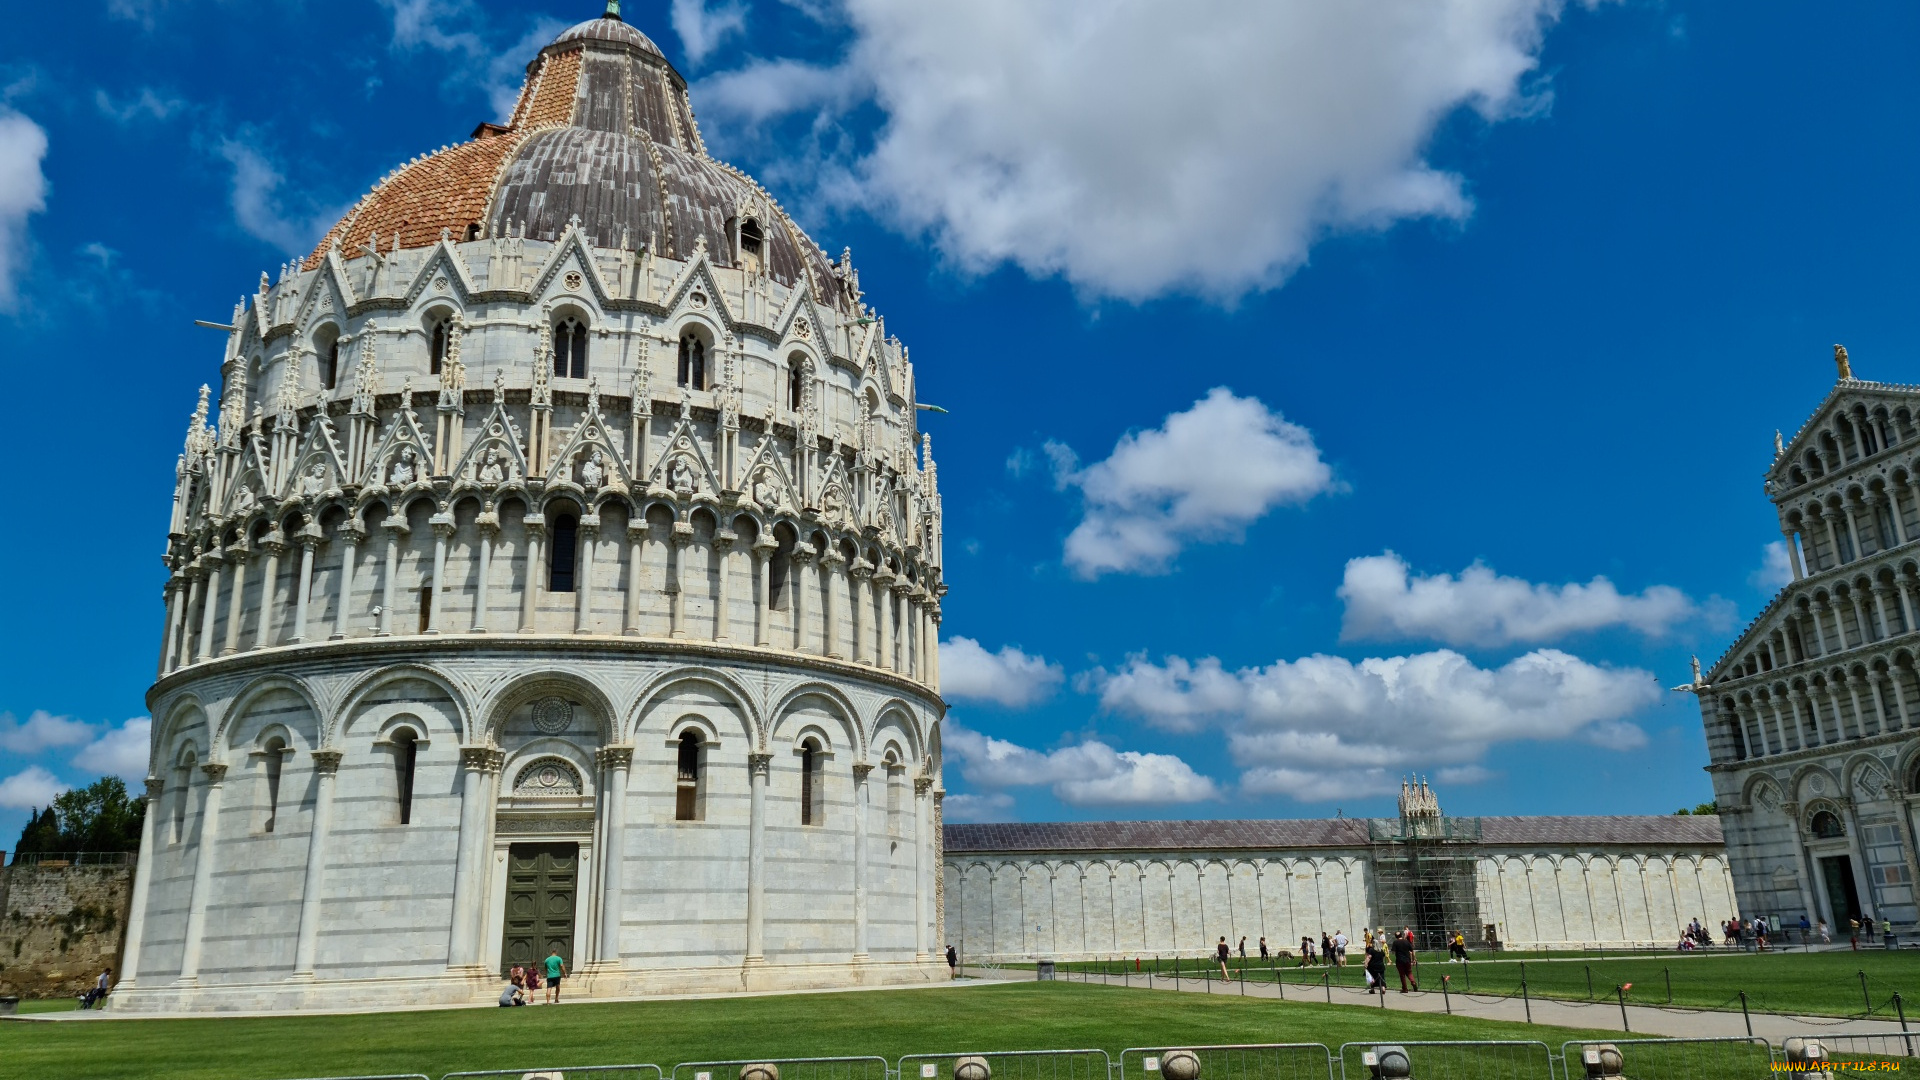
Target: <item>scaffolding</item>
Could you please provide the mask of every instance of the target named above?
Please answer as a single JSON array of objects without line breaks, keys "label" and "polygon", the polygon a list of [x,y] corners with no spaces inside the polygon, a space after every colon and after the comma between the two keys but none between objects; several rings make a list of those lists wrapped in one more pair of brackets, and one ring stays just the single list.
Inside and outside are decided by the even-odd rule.
[{"label": "scaffolding", "polygon": [[1472,941],[1481,936],[1478,872],[1482,834],[1480,818],[1447,817],[1441,813],[1436,799],[1423,780],[1418,786],[1403,784],[1400,817],[1368,819],[1379,923],[1389,934],[1412,928],[1419,948],[1442,949],[1456,930]]}]

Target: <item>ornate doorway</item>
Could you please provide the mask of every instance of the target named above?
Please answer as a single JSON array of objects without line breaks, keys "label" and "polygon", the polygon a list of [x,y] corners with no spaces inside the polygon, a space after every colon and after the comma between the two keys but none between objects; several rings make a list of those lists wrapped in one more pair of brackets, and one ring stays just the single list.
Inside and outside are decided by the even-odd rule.
[{"label": "ornate doorway", "polygon": [[516,965],[531,967],[555,951],[566,960],[569,972],[574,969],[574,931],[579,863],[578,843],[516,843],[509,846],[501,970],[503,977]]},{"label": "ornate doorway", "polygon": [[1834,923],[1833,931],[1836,936],[1845,934],[1851,921],[1859,919],[1862,913],[1849,855],[1821,857],[1819,862]]}]

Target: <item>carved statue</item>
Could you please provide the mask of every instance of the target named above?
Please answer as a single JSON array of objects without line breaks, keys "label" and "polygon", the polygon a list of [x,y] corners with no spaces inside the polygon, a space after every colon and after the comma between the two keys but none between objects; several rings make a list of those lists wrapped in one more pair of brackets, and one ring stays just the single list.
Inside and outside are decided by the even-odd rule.
[{"label": "carved statue", "polygon": [[822,503],[822,512],[828,520],[839,521],[844,515],[846,509],[844,500],[838,486],[829,486],[824,493]]},{"label": "carved statue", "polygon": [[685,497],[697,490],[697,480],[694,472],[684,457],[676,457],[670,465],[667,473],[668,485],[676,494]]},{"label": "carved statue", "polygon": [[776,490],[771,481],[771,473],[764,469],[756,474],[751,490],[752,498],[763,510],[774,511],[777,498]]},{"label": "carved statue", "polygon": [[478,479],[481,484],[495,485],[504,481],[506,477],[506,467],[503,454],[498,447],[490,447],[484,454],[478,473]]},{"label": "carved statue", "polygon": [[255,496],[250,486],[242,486],[236,491],[233,510],[234,514],[246,514],[255,506]]},{"label": "carved statue", "polygon": [[414,448],[408,447],[401,451],[392,468],[389,479],[389,486],[399,488],[412,484],[416,478],[418,457]]},{"label": "carved statue", "polygon": [[315,463],[299,480],[299,494],[308,497],[317,496],[325,489],[326,475],[326,466],[322,463]]},{"label": "carved statue", "polygon": [[1846,348],[1842,345],[1836,343],[1833,347],[1834,351],[1834,358],[1838,371],[1838,379],[1843,380],[1848,380],[1853,378],[1848,354]]},{"label": "carved statue", "polygon": [[601,450],[595,448],[590,456],[581,466],[580,473],[583,488],[589,492],[596,491],[607,480],[608,472],[606,460]]}]

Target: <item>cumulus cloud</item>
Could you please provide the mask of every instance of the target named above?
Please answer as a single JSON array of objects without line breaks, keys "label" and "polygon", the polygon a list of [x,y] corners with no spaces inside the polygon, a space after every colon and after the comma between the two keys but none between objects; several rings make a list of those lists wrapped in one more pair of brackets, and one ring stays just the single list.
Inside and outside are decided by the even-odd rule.
[{"label": "cumulus cloud", "polygon": [[236,221],[244,231],[287,255],[304,254],[314,246],[339,214],[338,210],[301,213],[287,210],[283,195],[284,175],[272,161],[248,143],[227,138],[219,145],[219,152],[232,169],[230,203]]},{"label": "cumulus cloud", "polygon": [[513,44],[496,50],[489,42],[490,32],[483,11],[469,0],[380,0],[393,19],[392,49],[399,52],[427,50],[444,54],[456,59],[449,82],[477,88],[486,94],[497,117],[505,119],[515,104],[526,64],[568,25],[549,16],[536,17],[527,31]]},{"label": "cumulus cloud", "polygon": [[15,809],[28,809],[44,807],[50,804],[54,798],[69,787],[49,771],[38,765],[33,765],[15,774],[0,780],[0,808]]},{"label": "cumulus cloud", "polygon": [[48,184],[41,165],[49,147],[47,135],[41,127],[23,114],[0,105],[0,311],[12,311],[17,308],[19,283],[28,261],[31,248],[27,219],[45,209]]},{"label": "cumulus cloud", "polygon": [[1094,578],[1109,572],[1163,573],[1187,543],[1237,538],[1246,526],[1277,506],[1303,503],[1336,485],[1308,429],[1288,422],[1257,399],[1239,397],[1223,387],[1214,389],[1186,411],[1169,415],[1159,428],[1123,435],[1107,459],[1081,467],[1071,449],[1058,443],[1047,444],[1059,486],[1078,488],[1085,498],[1085,516],[1065,540],[1064,562],[1083,578]]},{"label": "cumulus cloud", "polygon": [[944,820],[973,822],[1002,820],[1014,805],[1014,797],[1001,791],[982,794],[948,794],[942,803]]},{"label": "cumulus cloud", "polygon": [[[1427,161],[1429,143],[1442,122],[1464,108],[1488,123],[1538,111],[1546,96],[1530,85],[1545,33],[1563,10],[1562,0],[1353,0],[1222,0],[1187,18],[1162,5],[1102,0],[842,0],[832,17],[853,35],[846,56],[809,85],[857,86],[851,98],[831,93],[786,99],[785,110],[837,113],[871,102],[885,118],[869,144],[848,152],[823,181],[851,205],[872,208],[897,229],[929,236],[958,267],[977,273],[1009,262],[1036,276],[1063,276],[1085,293],[1136,300],[1178,291],[1226,301],[1279,284],[1306,261],[1311,243],[1332,232],[1384,229],[1405,220],[1461,221],[1472,213],[1465,178]],[[747,92],[742,81],[794,82],[795,61],[749,63],[730,79],[733,100],[779,101],[774,94]],[[703,110],[727,102],[702,96]]]},{"label": "cumulus cloud", "polygon": [[688,60],[697,65],[728,36],[744,30],[746,12],[744,6],[736,0],[708,6],[705,0],[673,0],[670,10],[671,25],[681,41]]},{"label": "cumulus cloud", "polygon": [[96,734],[95,728],[87,723],[64,716],[55,716],[43,710],[34,710],[23,724],[11,713],[0,714],[0,749],[18,755],[33,755],[49,750],[79,745],[90,741]]},{"label": "cumulus cloud", "polygon": [[1776,591],[1790,584],[1794,579],[1789,553],[1784,541],[1772,541],[1765,545],[1760,566],[1751,574],[1749,580],[1758,589],[1769,592]]},{"label": "cumulus cloud", "polygon": [[148,772],[151,723],[150,718],[142,716],[130,719],[95,738],[79,751],[71,761],[74,766],[96,774],[120,776],[136,787]]},{"label": "cumulus cloud", "polygon": [[1703,609],[1679,590],[1665,585],[1652,586],[1638,594],[1623,594],[1603,575],[1585,584],[1548,585],[1500,575],[1477,561],[1459,574],[1414,575],[1406,561],[1389,550],[1381,555],[1351,559],[1346,565],[1344,579],[1336,593],[1346,603],[1341,635],[1344,640],[1424,639],[1460,646],[1492,646],[1540,643],[1610,627],[1624,627],[1654,638],[1662,637],[1680,624],[1703,616]]},{"label": "cumulus cloud", "polygon": [[943,724],[943,746],[951,759],[959,761],[965,781],[990,792],[1012,787],[1046,787],[1062,802],[1075,806],[1102,806],[1189,803],[1219,798],[1220,792],[1213,780],[1197,773],[1178,756],[1116,750],[1103,742],[1093,739],[1046,753],[975,732],[949,719]]},{"label": "cumulus cloud", "polygon": [[996,652],[989,652],[972,638],[957,636],[943,644],[941,651],[941,690],[946,697],[992,702],[1008,708],[1023,708],[1037,704],[1050,698],[1064,680],[1063,668],[1038,656],[1028,655],[1016,646],[1004,645]]},{"label": "cumulus cloud", "polygon": [[1095,671],[1089,680],[1105,710],[1177,732],[1220,727],[1242,772],[1242,789],[1255,794],[1279,793],[1310,802],[1384,793],[1401,770],[1430,766],[1476,767],[1494,745],[1521,741],[1583,743],[1621,751],[1645,745],[1645,734],[1627,718],[1663,699],[1661,687],[1649,671],[1598,666],[1555,649],[1530,652],[1497,668],[1481,668],[1452,650],[1358,661],[1321,655],[1230,672],[1214,657],[1194,662],[1175,656],[1159,664],[1137,655],[1117,672]]}]

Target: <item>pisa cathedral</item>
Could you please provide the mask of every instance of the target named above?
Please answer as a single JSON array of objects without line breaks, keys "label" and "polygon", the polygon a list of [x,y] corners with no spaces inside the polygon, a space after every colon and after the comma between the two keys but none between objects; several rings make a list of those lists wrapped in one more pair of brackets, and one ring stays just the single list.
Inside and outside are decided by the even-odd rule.
[{"label": "pisa cathedral", "polygon": [[401,165],[372,188],[304,259],[261,283],[233,312],[216,397],[203,386],[177,469],[150,763],[149,803],[114,1008],[130,1012],[491,1001],[503,969],[559,951],[592,994],[908,983],[947,977],[939,953],[941,507],[929,440],[917,430],[914,366],[866,302],[848,254],[831,260],[752,179],[707,155],[680,74],[610,3],[608,16],[567,29],[535,57],[510,120]]},{"label": "pisa cathedral", "polygon": [[1776,511],[1793,577],[1721,658],[1691,682],[1705,723],[1712,777],[1743,910],[1797,921],[1801,915],[1840,928],[1863,916],[1906,933],[1916,924],[1916,802],[1920,800],[1920,638],[1920,466],[1920,387],[1857,380],[1845,349],[1835,345],[1837,382],[1794,437],[1777,440],[1763,486]]}]

